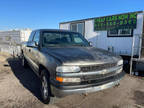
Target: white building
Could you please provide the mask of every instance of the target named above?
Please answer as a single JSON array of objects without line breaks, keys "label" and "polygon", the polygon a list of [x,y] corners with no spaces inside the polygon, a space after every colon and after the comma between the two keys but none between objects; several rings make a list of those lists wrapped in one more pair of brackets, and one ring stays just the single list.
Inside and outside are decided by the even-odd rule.
[{"label": "white building", "polygon": [[18,54],[20,49],[19,46],[20,48],[21,43],[22,43],[28,40],[30,34],[32,30],[28,29],[23,29],[19,30],[14,30],[4,31],[0,31],[0,51],[3,52],[7,52],[11,54],[16,53],[14,54]]},{"label": "white building", "polygon": [[[142,11],[137,11],[139,12],[135,12],[120,14],[107,16],[91,18],[73,21],[63,22],[62,21],[59,25],[60,29],[72,30],[73,31],[79,32],[83,34],[87,40],[91,41],[93,46],[107,50],[109,50],[119,55],[126,56],[131,56],[133,50],[133,55],[138,57],[142,56],[141,55],[142,52],[144,55],[144,51],[140,48],[142,48],[141,40],[142,41],[141,37],[143,32],[144,32],[143,28],[144,24],[143,25],[144,19],[144,12]],[[133,45],[133,39],[134,41],[134,47],[132,47]]]}]

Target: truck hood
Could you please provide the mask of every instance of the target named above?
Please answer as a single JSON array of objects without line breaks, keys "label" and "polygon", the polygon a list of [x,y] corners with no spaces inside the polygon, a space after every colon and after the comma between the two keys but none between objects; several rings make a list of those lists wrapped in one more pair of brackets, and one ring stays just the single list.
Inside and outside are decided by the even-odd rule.
[{"label": "truck hood", "polygon": [[48,48],[44,49],[45,52],[57,59],[61,62],[62,62],[63,65],[85,65],[96,64],[111,63],[118,62],[121,58],[105,50],[100,49],[92,47],[65,47],[61,48],[63,47],[59,47],[57,48]]}]

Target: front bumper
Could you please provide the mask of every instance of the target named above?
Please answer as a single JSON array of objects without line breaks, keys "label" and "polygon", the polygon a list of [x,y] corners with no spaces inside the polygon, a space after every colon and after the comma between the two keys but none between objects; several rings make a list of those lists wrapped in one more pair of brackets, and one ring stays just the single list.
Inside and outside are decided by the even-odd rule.
[{"label": "front bumper", "polygon": [[100,79],[93,80],[87,83],[86,82],[82,84],[71,84],[61,85],[57,83],[55,83],[53,82],[51,86],[51,88],[53,95],[58,96],[56,97],[61,97],[72,94],[85,93],[94,92],[106,89],[114,86],[117,85],[124,75],[125,74],[123,71],[115,75],[108,77]]}]

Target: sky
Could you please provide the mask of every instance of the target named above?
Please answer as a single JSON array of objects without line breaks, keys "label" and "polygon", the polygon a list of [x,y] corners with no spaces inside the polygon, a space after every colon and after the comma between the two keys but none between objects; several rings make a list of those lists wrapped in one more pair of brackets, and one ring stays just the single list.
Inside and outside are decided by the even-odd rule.
[{"label": "sky", "polygon": [[29,28],[32,29],[49,28],[53,28],[58,29],[59,27],[59,23],[62,22],[74,20],[83,19],[87,18],[103,16],[116,14],[129,12],[138,11],[143,11],[144,9],[144,0],[1,0],[0,3],[0,30],[19,29]]}]

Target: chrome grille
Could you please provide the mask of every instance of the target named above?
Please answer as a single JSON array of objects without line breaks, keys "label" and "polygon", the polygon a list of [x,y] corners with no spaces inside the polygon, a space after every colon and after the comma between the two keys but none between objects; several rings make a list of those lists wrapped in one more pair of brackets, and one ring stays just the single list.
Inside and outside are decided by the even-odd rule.
[{"label": "chrome grille", "polygon": [[111,67],[113,67],[117,65],[117,63],[108,63],[106,64],[95,65],[89,66],[81,66],[81,70],[82,72],[86,72],[97,71],[110,68]]},{"label": "chrome grille", "polygon": [[113,72],[105,74],[95,75],[83,76],[82,80],[84,81],[91,80],[102,79],[113,76],[116,74],[116,71]]}]

